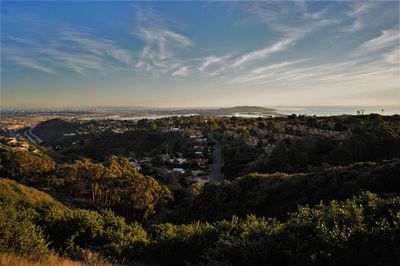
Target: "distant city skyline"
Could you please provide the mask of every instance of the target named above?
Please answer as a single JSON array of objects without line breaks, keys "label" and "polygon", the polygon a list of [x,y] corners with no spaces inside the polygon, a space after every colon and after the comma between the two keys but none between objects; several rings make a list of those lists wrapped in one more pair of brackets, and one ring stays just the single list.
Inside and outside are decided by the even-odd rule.
[{"label": "distant city skyline", "polygon": [[50,108],[110,106],[177,107],[208,107],[245,105],[270,106],[400,106],[400,41],[398,1],[354,2],[309,1],[253,2],[131,2],[127,1],[105,2],[36,2],[1,1],[1,108]]}]

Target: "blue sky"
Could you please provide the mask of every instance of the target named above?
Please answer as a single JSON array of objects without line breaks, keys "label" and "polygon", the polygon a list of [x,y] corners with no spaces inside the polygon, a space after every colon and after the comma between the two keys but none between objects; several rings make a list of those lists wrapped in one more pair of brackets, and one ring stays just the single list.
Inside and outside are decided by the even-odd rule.
[{"label": "blue sky", "polygon": [[1,103],[2,107],[65,107],[88,106],[155,106],[162,107],[256,105],[266,106],[289,105],[303,106],[308,105],[400,105],[400,65],[399,1],[371,2],[290,1],[272,2],[130,2],[126,1],[102,2],[37,2],[1,1]]}]

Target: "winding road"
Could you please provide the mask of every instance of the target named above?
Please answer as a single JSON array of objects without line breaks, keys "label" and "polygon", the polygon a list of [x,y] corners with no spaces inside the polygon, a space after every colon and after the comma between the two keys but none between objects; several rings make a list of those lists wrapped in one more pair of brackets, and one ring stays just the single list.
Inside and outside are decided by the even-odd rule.
[{"label": "winding road", "polygon": [[222,146],[220,142],[216,140],[213,136],[210,136],[210,139],[216,143],[214,147],[213,156],[213,164],[210,165],[210,172],[209,181],[210,183],[221,182],[223,181],[223,176],[222,171],[221,171],[224,164],[222,150]]},{"label": "winding road", "polygon": [[35,127],[35,126],[27,128],[24,130],[24,134],[31,142],[39,144],[43,142],[40,138],[35,135],[32,131]]}]

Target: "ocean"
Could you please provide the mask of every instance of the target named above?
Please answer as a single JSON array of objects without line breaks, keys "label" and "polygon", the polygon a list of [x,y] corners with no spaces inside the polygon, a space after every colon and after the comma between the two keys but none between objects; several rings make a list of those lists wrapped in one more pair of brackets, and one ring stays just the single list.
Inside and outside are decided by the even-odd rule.
[{"label": "ocean", "polygon": [[389,115],[400,114],[400,105],[398,106],[364,106],[360,107],[350,106],[308,106],[284,107],[286,106],[272,107],[279,113],[289,115],[291,114],[302,115],[331,116],[338,115],[356,115],[358,111],[363,111],[364,114],[370,114],[372,113],[384,115]]}]

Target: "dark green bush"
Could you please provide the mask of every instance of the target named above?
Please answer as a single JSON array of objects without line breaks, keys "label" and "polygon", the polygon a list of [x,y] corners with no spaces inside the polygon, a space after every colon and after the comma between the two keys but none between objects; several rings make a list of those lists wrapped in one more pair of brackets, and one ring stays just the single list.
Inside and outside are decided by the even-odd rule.
[{"label": "dark green bush", "polygon": [[49,254],[49,250],[47,246],[46,240],[41,228],[33,223],[33,217],[37,214],[31,209],[26,209],[25,206],[21,206],[16,202],[7,201],[5,202],[0,202],[0,253],[4,252],[13,253],[31,259],[36,259]]}]

